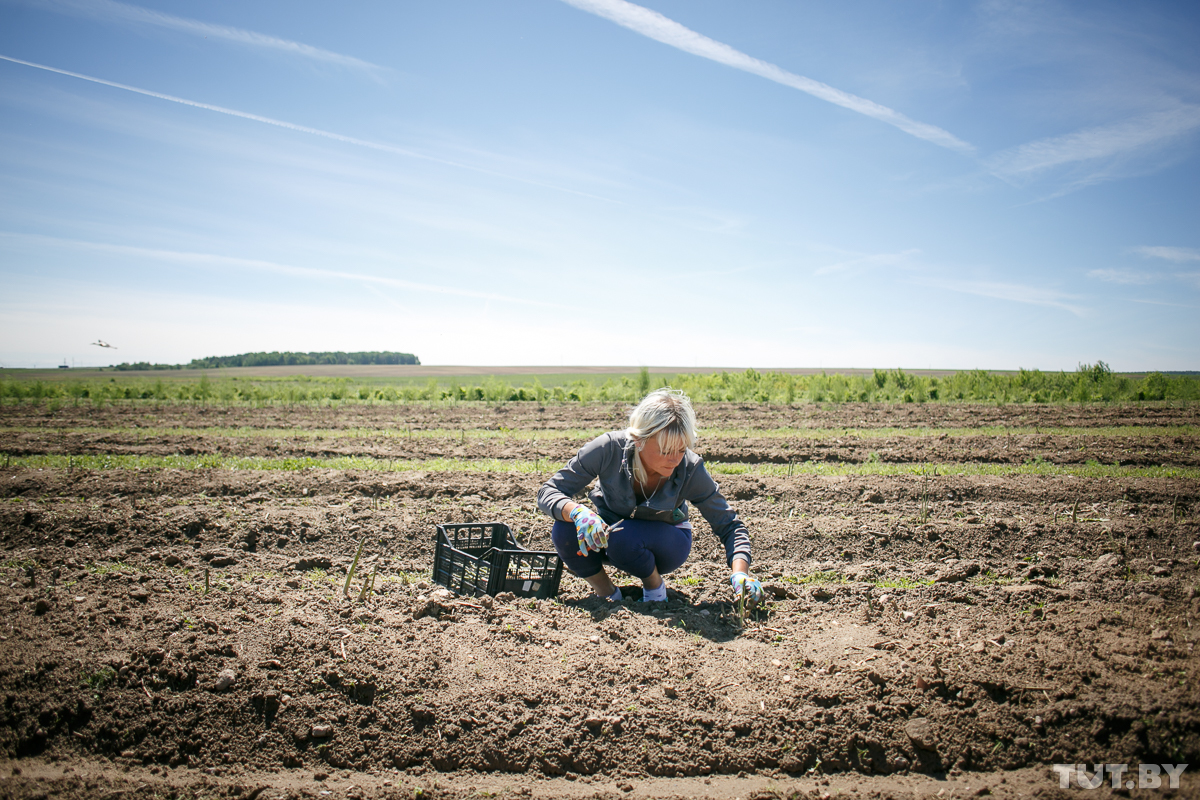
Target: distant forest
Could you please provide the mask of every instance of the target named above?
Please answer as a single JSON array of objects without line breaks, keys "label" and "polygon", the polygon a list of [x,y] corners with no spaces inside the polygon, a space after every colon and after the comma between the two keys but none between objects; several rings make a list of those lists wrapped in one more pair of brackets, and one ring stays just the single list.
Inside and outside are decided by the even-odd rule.
[{"label": "distant forest", "polygon": [[388,351],[340,352],[275,352],[248,353],[230,356],[215,356],[196,359],[185,365],[152,364],[147,362],[125,363],[114,366],[119,371],[141,371],[179,369],[209,369],[231,367],[292,366],[323,365],[420,365],[419,359],[414,354]]}]

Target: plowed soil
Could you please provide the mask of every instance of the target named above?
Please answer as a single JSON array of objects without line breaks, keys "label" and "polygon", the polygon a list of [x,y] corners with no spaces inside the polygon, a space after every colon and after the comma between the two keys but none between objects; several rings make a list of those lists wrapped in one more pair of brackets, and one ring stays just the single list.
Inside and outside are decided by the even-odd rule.
[{"label": "plowed soil", "polygon": [[[546,476],[504,472],[418,472],[20,469],[0,467],[0,603],[4,613],[0,642],[0,797],[612,797],[967,796],[1077,796],[1060,788],[1053,764],[1145,764],[1196,764],[1200,751],[1196,657],[1200,482],[1186,479],[1010,476],[719,477],[723,490],[751,529],[755,564],[772,598],[746,621],[733,608],[719,543],[698,519],[692,558],[669,579],[669,602],[613,604],[587,596],[585,582],[565,574],[557,600],[451,597],[430,582],[436,522],[505,522],[529,548],[548,549],[550,521],[536,513],[533,496]],[[503,405],[232,409],[181,406],[0,408],[0,453],[33,454],[369,455],[384,458],[567,459],[585,440],[561,432],[620,427],[626,407]],[[887,461],[894,462],[1197,465],[1197,438],[1187,431],[1109,435],[1110,427],[1187,428],[1200,422],[1196,407],[867,406],[801,407],[711,405],[698,409],[704,426],[748,431],[701,442],[700,453],[713,462]],[[778,428],[980,428],[988,425],[1035,430],[1012,435],[781,436],[764,433]],[[171,433],[171,428],[295,431],[295,436]],[[1185,771],[1178,793],[1200,797],[1200,785]],[[366,542],[347,594],[344,586],[359,542]],[[1133,787],[1124,794],[1160,797],[1165,790]],[[1038,428],[1087,428],[1076,434],[1041,434]],[[433,429],[466,433],[407,436]]]}]

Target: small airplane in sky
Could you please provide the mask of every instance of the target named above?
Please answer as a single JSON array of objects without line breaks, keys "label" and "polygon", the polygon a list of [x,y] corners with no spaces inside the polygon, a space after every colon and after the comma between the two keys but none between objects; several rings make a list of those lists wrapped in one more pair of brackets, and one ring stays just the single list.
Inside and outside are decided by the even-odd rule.
[{"label": "small airplane in sky", "polygon": [[97,346],[105,348],[118,349],[116,346],[107,343],[99,339],[95,342],[91,343],[93,346]]}]

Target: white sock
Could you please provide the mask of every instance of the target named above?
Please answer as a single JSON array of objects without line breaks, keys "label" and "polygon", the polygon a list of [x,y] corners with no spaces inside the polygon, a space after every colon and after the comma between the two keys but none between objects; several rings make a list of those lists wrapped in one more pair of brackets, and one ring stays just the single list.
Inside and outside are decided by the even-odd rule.
[{"label": "white sock", "polygon": [[619,587],[617,587],[614,592],[614,593],[608,596],[607,599],[614,602],[620,602],[624,599],[621,591]]},{"label": "white sock", "polygon": [[665,582],[664,580],[657,589],[644,588],[642,602],[659,602],[667,600],[667,594]]}]

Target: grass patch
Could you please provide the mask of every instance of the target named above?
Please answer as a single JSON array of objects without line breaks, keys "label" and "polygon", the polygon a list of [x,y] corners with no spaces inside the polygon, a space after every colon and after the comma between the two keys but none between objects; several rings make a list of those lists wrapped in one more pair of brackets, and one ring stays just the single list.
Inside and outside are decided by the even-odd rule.
[{"label": "grass patch", "polygon": [[33,559],[10,559],[0,563],[0,568],[9,569],[15,569],[22,570],[35,569],[39,567],[39,563]]},{"label": "grass patch", "polygon": [[842,584],[847,582],[847,578],[843,575],[835,571],[819,571],[805,575],[794,576],[790,575],[785,575],[781,577],[782,581],[790,583],[803,585],[808,584]]},{"label": "grass patch", "polygon": [[251,368],[216,369],[212,380],[204,370],[125,371],[69,370],[4,370],[0,375],[0,403],[56,404],[60,403],[187,404],[226,406],[381,404],[536,401],[540,403],[635,402],[645,396],[647,386],[669,385],[687,392],[695,403],[721,402],[794,404],[801,403],[1091,403],[1192,402],[1200,400],[1200,380],[1191,375],[1114,373],[1106,363],[1082,364],[1072,373],[1020,369],[1016,374],[973,370],[941,375],[906,373],[902,370],[876,370],[869,374],[802,374],[753,370],[694,373],[518,374],[420,376],[416,375],[371,376],[347,366],[325,371],[320,364],[291,367],[306,374],[277,374]]},{"label": "grass patch", "polygon": [[563,439],[589,441],[609,429],[564,429],[542,430],[459,428],[410,429],[406,426],[382,428],[353,428],[331,429],[227,427],[167,427],[161,428],[89,427],[50,428],[38,426],[0,426],[0,430],[14,433],[55,435],[69,433],[91,436],[135,435],[139,441],[168,437],[212,437],[240,439],[291,440],[333,440],[340,439],[361,440],[412,439],[441,440],[540,440]]},{"label": "grass patch", "polygon": [[728,462],[706,462],[707,469],[714,474],[746,474],[785,477],[789,474],[796,475],[843,476],[856,475],[910,475],[919,477],[927,470],[937,469],[938,477],[988,475],[995,476],[1028,475],[1059,477],[1147,478],[1200,478],[1200,468],[1190,467],[1158,466],[1145,467],[1098,464],[1066,465],[1029,463],[1019,465],[984,463],[901,464],[873,463],[854,464],[842,462],[808,462],[793,464],[751,464]]},{"label": "grass patch", "polygon": [[883,579],[873,582],[873,586],[880,588],[907,590],[911,590],[933,585],[933,579],[919,579],[904,577]]},{"label": "grass patch", "polygon": [[1067,437],[1090,436],[1105,438],[1120,437],[1139,437],[1200,436],[1200,427],[1191,425],[1169,426],[1038,427],[1023,426],[1011,427],[994,426],[944,428],[930,427],[900,428],[896,427],[868,428],[795,428],[787,427],[767,429],[739,428],[706,428],[701,431],[701,439],[776,438],[795,438],[819,440],[837,438],[863,439],[955,437],[980,436],[991,438],[1034,435]]},{"label": "grass patch", "polygon": [[984,570],[969,579],[969,583],[982,586],[1001,585],[1005,585],[1013,583],[1013,579],[1000,576],[992,570]]},{"label": "grass patch", "polygon": [[[290,458],[235,457],[211,454],[190,456],[95,455],[83,456],[39,455],[12,458],[12,465],[18,468],[41,469],[172,469],[185,470],[210,469],[276,471],[299,471],[309,469],[353,470],[383,472],[460,472],[549,474],[561,466],[557,459],[541,458],[535,460],[486,458],[380,459],[370,457]],[[808,475],[828,476],[851,475],[922,475],[923,470],[936,467],[939,476],[970,475],[1025,475],[1110,478],[1200,478],[1200,468],[1163,466],[1123,466],[1095,463],[1078,465],[1034,464],[1011,465],[984,463],[910,464],[823,462],[806,462],[794,464],[774,464],[706,461],[707,470],[712,474],[769,476]]]},{"label": "grass patch", "polygon": [[121,561],[115,562],[94,563],[87,566],[87,571],[92,574],[101,575],[124,571],[143,572],[148,570],[144,567]]},{"label": "grass patch", "polygon": [[321,583],[332,583],[336,584],[337,578],[331,575],[323,568],[314,568],[304,572],[303,577],[312,583],[316,584]]}]

